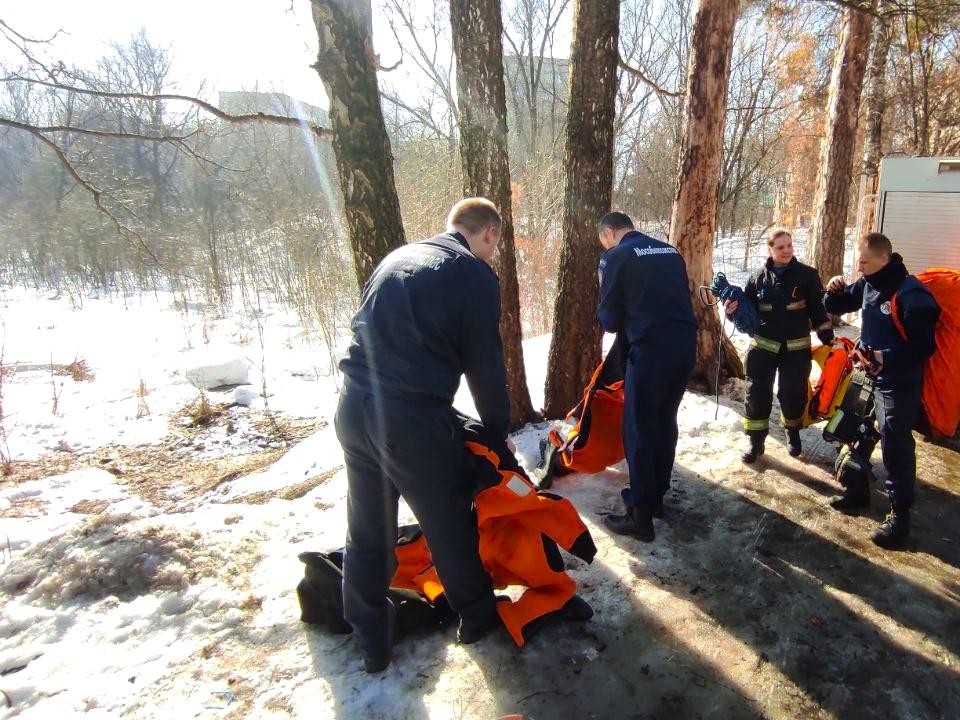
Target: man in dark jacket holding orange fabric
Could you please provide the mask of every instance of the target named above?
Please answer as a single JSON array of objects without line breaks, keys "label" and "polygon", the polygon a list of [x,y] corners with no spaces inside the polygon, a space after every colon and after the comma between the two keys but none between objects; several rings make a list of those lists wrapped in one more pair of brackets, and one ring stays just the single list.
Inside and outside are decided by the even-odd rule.
[{"label": "man in dark jacket holding orange fabric", "polygon": [[645,542],[655,539],[652,517],[662,517],[664,495],[669,488],[678,436],[677,413],[695,363],[697,325],[693,314],[690,289],[684,260],[675,247],[636,231],[630,218],[622,212],[610,212],[598,224],[600,243],[607,249],[600,261],[600,292],[598,319],[604,330],[616,334],[625,368],[624,379],[623,439],[631,486],[623,492],[626,514],[608,516],[604,523],[613,533],[634,535]]},{"label": "man in dark jacket holding orange fabric", "polygon": [[335,418],[336,432],[343,448],[348,479],[348,531],[344,561],[343,610],[358,639],[367,672],[377,672],[388,666],[392,642],[391,609],[386,595],[396,564],[398,498],[402,496],[416,517],[428,541],[450,605],[460,615],[459,642],[473,642],[499,623],[491,581],[479,558],[476,520],[471,510],[472,489],[463,482],[467,458],[451,402],[464,374],[483,424],[493,433],[506,440],[509,412],[506,378],[499,328],[500,310],[499,284],[490,264],[500,239],[501,219],[494,205],[484,198],[468,198],[457,203],[449,214],[446,233],[394,250],[380,263],[367,284],[352,324],[354,339],[340,367],[346,378]]},{"label": "man in dark jacket holding orange fabric", "polygon": [[[869,233],[860,241],[858,269],[862,277],[853,285],[847,285],[842,276],[836,276],[828,282],[824,303],[828,312],[838,314],[862,310],[862,330],[858,347],[868,360],[867,371],[875,377],[874,396],[881,439],[883,464],[887,472],[886,485],[892,511],[874,533],[871,539],[879,546],[889,548],[902,546],[909,534],[909,510],[913,502],[916,471],[915,441],[912,432],[920,414],[924,364],[936,349],[935,328],[941,311],[933,297],[914,276],[909,275],[900,255],[893,252],[890,240],[881,233]],[[848,484],[843,494],[832,499],[830,505],[842,511],[864,506],[869,502],[869,489],[864,478]]]}]

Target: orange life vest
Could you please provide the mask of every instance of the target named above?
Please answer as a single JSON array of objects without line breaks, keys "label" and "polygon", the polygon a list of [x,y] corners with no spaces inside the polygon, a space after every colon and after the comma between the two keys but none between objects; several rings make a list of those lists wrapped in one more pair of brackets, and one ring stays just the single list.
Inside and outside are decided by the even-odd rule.
[{"label": "orange life vest", "polygon": [[854,343],[847,338],[837,337],[831,346],[816,346],[811,351],[814,362],[821,368],[820,375],[816,383],[808,385],[808,401],[804,416],[804,427],[831,417],[841,403],[853,373],[853,365],[850,355],[854,348]]}]

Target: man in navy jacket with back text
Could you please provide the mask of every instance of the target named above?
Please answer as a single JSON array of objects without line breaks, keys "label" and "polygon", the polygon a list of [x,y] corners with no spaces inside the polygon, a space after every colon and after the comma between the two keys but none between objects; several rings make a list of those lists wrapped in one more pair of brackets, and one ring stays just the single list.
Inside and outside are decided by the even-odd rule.
[{"label": "man in navy jacket with back text", "polygon": [[615,533],[635,536],[644,541],[652,541],[655,537],[652,519],[663,515],[663,496],[669,488],[678,436],[677,413],[695,363],[697,324],[693,314],[690,289],[684,260],[675,247],[636,231],[630,218],[622,212],[610,212],[598,224],[600,242],[606,250],[599,263],[600,293],[598,320],[606,332],[616,333],[624,366],[624,392],[623,439],[631,486],[622,492],[626,507],[626,514],[606,516],[605,525]]}]

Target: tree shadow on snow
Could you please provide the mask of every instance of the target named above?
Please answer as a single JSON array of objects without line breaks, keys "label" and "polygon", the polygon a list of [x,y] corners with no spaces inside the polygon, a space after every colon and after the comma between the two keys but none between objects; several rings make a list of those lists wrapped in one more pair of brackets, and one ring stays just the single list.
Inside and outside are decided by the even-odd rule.
[{"label": "tree shadow on snow", "polygon": [[[843,718],[892,717],[952,717],[960,713],[960,674],[943,659],[938,647],[960,654],[960,599],[954,579],[940,577],[923,584],[907,564],[913,559],[902,552],[894,556],[873,547],[862,529],[848,531],[849,519],[787,487],[795,481],[826,495],[815,478],[801,478],[777,460],[758,478],[748,476],[744,488],[755,500],[678,465],[673,472],[678,486],[666,497],[673,510],[666,523],[655,520],[658,536],[654,544],[643,544],[629,537],[613,536],[614,541],[637,558],[632,568],[636,576],[696,605],[728,633],[755,649],[761,664],[770,662],[808,695],[809,710],[824,709]],[[883,619],[878,625],[857,611],[871,606]],[[960,518],[955,495],[945,517]],[[921,530],[923,552],[929,552],[928,530]],[[928,503],[946,502],[942,496],[924,499]],[[902,566],[899,573],[888,568],[895,562]],[[864,555],[846,549],[855,545]],[[802,525],[787,515],[802,517]]]},{"label": "tree shadow on snow", "polygon": [[493,706],[493,713],[466,713],[463,717],[495,717],[516,713],[526,717],[559,720],[622,718],[757,718],[759,711],[753,700],[725,680],[720,672],[699,654],[677,640],[673,629],[666,625],[656,611],[643,605],[610,567],[597,558],[590,567],[578,561],[572,573],[580,585],[579,592],[594,608],[594,617],[585,623],[549,624],[519,649],[504,632],[466,648],[482,671]]}]

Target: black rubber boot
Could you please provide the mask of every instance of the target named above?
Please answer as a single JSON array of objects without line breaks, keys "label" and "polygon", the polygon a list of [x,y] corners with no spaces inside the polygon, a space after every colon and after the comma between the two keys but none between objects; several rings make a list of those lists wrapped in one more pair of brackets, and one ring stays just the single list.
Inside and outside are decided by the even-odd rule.
[{"label": "black rubber boot", "polygon": [[644,507],[627,508],[627,512],[623,515],[609,515],[604,518],[604,524],[608,529],[617,534],[634,536],[645,542],[652,542],[655,538],[655,532],[652,521],[653,517],[651,509]]},{"label": "black rubber boot", "polygon": [[390,652],[385,652],[372,655],[364,655],[363,664],[365,672],[372,674],[381,672],[389,666],[391,658]]},{"label": "black rubber boot", "polygon": [[593,610],[589,604],[578,595],[574,595],[564,605],[561,609],[561,617],[564,622],[584,622],[592,618],[593,614]]},{"label": "black rubber boot", "polygon": [[786,429],[788,440],[788,451],[790,456],[795,457],[799,456],[802,450],[802,446],[799,427],[789,427]]},{"label": "black rubber boot", "polygon": [[502,621],[498,612],[495,610],[478,624],[469,626],[465,625],[461,617],[457,632],[457,642],[462,645],[472,644],[484,637],[488,632],[498,627],[502,626]]},{"label": "black rubber boot", "polygon": [[759,456],[763,455],[765,451],[763,438],[750,437],[749,441],[750,443],[749,447],[741,456],[742,461],[747,464],[751,464],[755,462]]},{"label": "black rubber boot", "polygon": [[910,527],[909,510],[904,508],[899,508],[895,505],[885,519],[872,534],[871,540],[881,548],[890,549],[895,549],[904,547],[909,534]]},{"label": "black rubber boot", "polygon": [[847,512],[867,508],[870,503],[870,489],[868,480],[864,477],[848,477],[842,494],[831,497],[828,502],[831,507],[842,512]]}]

